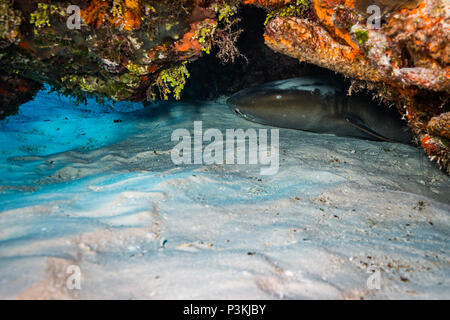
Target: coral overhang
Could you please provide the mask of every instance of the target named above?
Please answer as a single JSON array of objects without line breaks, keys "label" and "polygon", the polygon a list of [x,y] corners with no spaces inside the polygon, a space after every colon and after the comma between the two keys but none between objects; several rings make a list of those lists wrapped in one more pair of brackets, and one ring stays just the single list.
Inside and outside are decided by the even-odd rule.
[{"label": "coral overhang", "polygon": [[[42,83],[47,83],[60,92],[83,100],[88,95],[117,100],[142,101],[157,97],[167,98],[171,92],[177,99],[189,73],[185,69],[186,63],[210,52],[211,47],[221,33],[217,31],[220,24],[229,23],[239,4],[254,5],[267,9],[269,13],[264,35],[266,44],[275,51],[340,73],[354,80],[351,89],[369,89],[379,98],[395,105],[414,131],[418,143],[434,161],[450,172],[450,109],[448,101],[450,92],[450,53],[449,38],[450,4],[444,0],[238,0],[75,0],[71,1],[57,0],[30,1],[26,0],[0,0],[0,66],[2,70],[1,116],[14,112],[17,105],[31,99]],[[81,8],[81,28],[69,29],[66,24],[72,13],[66,10],[71,4]],[[381,15],[379,28],[373,26],[373,11],[368,10],[372,4],[379,8]]]},{"label": "coral overhang", "polygon": [[[83,100],[89,95],[116,100],[144,101],[157,95],[160,74],[167,70],[180,67],[185,63],[196,59],[206,51],[214,39],[214,31],[220,19],[225,13],[231,16],[236,10],[237,0],[228,1],[178,0],[157,1],[153,0],[107,0],[69,1],[48,0],[44,1],[12,0],[0,0],[1,11],[0,20],[0,66],[5,73],[48,84],[60,92]],[[74,20],[77,11],[67,9],[74,5],[79,9],[80,26],[69,28],[67,23]],[[166,92],[172,88],[162,88]]]},{"label": "coral overhang", "polygon": [[[271,20],[266,27],[265,38],[266,44],[275,51],[333,70],[355,80],[355,87],[363,87],[373,90],[378,97],[395,104],[414,132],[418,141],[431,159],[450,172],[450,162],[449,153],[450,143],[448,134],[450,126],[449,117],[450,69],[449,65],[450,53],[449,37],[450,7],[448,1],[425,0],[419,1],[403,1],[325,0],[313,0],[311,8],[314,18],[292,17],[277,17]],[[383,15],[378,29],[368,23],[367,7],[371,4],[377,5]],[[259,5],[270,7],[278,4],[278,1],[254,1]]]}]

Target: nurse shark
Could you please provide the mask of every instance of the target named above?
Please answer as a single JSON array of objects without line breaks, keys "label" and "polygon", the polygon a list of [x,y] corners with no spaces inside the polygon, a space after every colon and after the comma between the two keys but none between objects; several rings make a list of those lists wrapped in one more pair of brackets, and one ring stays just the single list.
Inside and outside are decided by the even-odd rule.
[{"label": "nurse shark", "polygon": [[413,136],[406,123],[400,119],[398,112],[394,109],[385,107],[376,103],[366,96],[357,94],[349,96],[337,87],[320,78],[308,77],[302,77],[272,82],[242,90],[230,97],[227,102],[234,112],[247,120],[271,126],[301,130],[371,140],[397,142],[410,144]]}]

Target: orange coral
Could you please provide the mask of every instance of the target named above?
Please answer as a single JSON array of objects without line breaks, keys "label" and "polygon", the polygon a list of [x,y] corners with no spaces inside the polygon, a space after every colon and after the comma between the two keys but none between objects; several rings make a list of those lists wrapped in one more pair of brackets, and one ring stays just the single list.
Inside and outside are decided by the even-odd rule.
[{"label": "orange coral", "polygon": [[439,144],[437,141],[428,135],[424,135],[421,140],[421,145],[422,147],[430,157],[435,157],[441,154],[442,153],[447,153]]},{"label": "orange coral", "polygon": [[213,27],[217,25],[217,21],[210,19],[206,19],[199,22],[195,22],[190,25],[191,26],[190,31],[184,34],[182,38],[174,44],[174,47],[177,52],[186,53],[182,55],[182,59],[187,59],[193,56],[201,54],[203,47],[199,40],[197,39],[196,35],[200,27],[205,25],[205,24],[209,25]]},{"label": "orange coral", "polygon": [[93,27],[98,28],[105,22],[107,16],[107,12],[109,7],[109,3],[105,1],[99,0],[93,0],[85,10],[81,10],[81,15],[86,24]]},{"label": "orange coral", "polygon": [[140,28],[142,12],[141,13],[139,1],[135,0],[125,0],[123,10],[123,14],[111,19],[111,23],[118,28],[122,28],[127,31],[135,30]]},{"label": "orange coral", "polygon": [[92,0],[87,8],[81,11],[82,18],[88,25],[93,27],[98,28],[104,23],[108,22],[117,28],[123,28],[123,30],[128,31],[139,29],[141,24],[141,19],[142,13],[140,8],[140,4],[138,0],[125,0],[123,4],[123,13],[116,16],[109,14],[111,4],[110,1],[100,0]]},{"label": "orange coral", "polygon": [[324,25],[328,27],[329,31],[333,32],[336,36],[345,41],[345,43],[351,47],[352,49],[348,56],[352,61],[360,52],[359,46],[355,43],[353,41],[348,31],[341,28],[336,27],[333,22],[332,18],[336,11],[335,10],[336,6],[341,5],[345,5],[349,8],[354,8],[354,0],[314,0],[314,9],[317,16],[321,21]]},{"label": "orange coral", "polygon": [[148,72],[150,73],[154,73],[157,69],[158,71],[158,66],[156,65],[152,65],[148,67]]},{"label": "orange coral", "polygon": [[198,40],[194,38],[195,34],[195,32],[197,29],[196,24],[198,23],[193,23],[195,24],[191,25],[191,30],[183,35],[183,38],[176,42],[175,45],[175,50],[181,52],[186,52],[190,50],[198,51],[202,51],[202,46]]},{"label": "orange coral", "polygon": [[125,5],[127,9],[128,7],[128,9],[137,11],[140,8],[139,1],[135,0],[125,0]]},{"label": "orange coral", "polygon": [[278,18],[274,19],[267,25],[265,35],[265,41],[268,46],[275,50],[297,58],[303,61],[307,61],[326,68],[337,70],[345,75],[359,78],[364,80],[377,81],[381,80],[377,70],[370,66],[367,60],[358,58],[354,49],[348,45],[342,44],[331,37],[329,33],[317,23],[305,19],[293,18]]}]

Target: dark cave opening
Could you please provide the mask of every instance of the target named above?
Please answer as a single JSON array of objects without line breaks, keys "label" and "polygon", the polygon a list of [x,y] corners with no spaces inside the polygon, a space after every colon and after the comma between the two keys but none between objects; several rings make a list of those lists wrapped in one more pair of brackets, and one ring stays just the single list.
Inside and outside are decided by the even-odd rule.
[{"label": "dark cave opening", "polygon": [[191,75],[183,94],[183,99],[213,99],[223,95],[229,95],[245,88],[272,81],[310,75],[326,75],[331,78],[338,79],[337,83],[342,83],[342,77],[329,70],[324,69],[314,65],[300,62],[296,59],[275,52],[265,45],[263,36],[264,32],[264,22],[266,18],[266,10],[253,6],[240,6],[237,15],[240,21],[237,27],[243,30],[236,44],[237,48],[248,59],[239,58],[233,63],[223,64],[217,56],[218,49],[214,48],[209,55],[205,55],[187,66]]}]

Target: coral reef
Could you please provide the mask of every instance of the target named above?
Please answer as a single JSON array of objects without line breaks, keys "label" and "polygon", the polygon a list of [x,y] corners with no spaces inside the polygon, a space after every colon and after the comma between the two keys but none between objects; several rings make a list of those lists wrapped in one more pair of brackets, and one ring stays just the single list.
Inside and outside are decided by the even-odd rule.
[{"label": "coral reef", "polygon": [[[449,69],[450,48],[449,33],[450,7],[447,1],[425,0],[402,1],[328,0],[313,0],[310,4],[310,13],[291,16],[274,16],[266,25],[265,40],[267,45],[275,51],[336,71],[355,80],[351,89],[363,88],[373,90],[377,97],[394,104],[407,121],[416,135],[417,139],[431,159],[450,172],[450,160],[449,153],[450,143],[448,133],[449,121],[448,112],[450,108],[448,102],[450,90]],[[245,1],[272,9],[281,5],[290,6],[297,1]],[[378,26],[374,25],[369,6],[373,4],[377,5],[381,13]]]},{"label": "coral reef", "polygon": [[[200,0],[170,0],[164,1],[142,0],[113,0],[65,1],[50,0],[44,1],[0,0],[0,66],[6,74],[19,76],[49,85],[62,94],[73,96],[80,101],[85,101],[87,95],[94,95],[100,100],[111,98],[118,101],[122,100],[141,101],[160,96],[166,98],[171,95],[178,99],[189,72],[171,72],[209,52],[215,44],[215,33],[219,24],[225,25],[231,23],[239,1],[233,0],[204,1]],[[76,21],[77,10],[73,9],[74,5],[79,9],[79,27],[69,26],[69,22]],[[172,77],[170,81],[160,81],[169,73]]]}]

